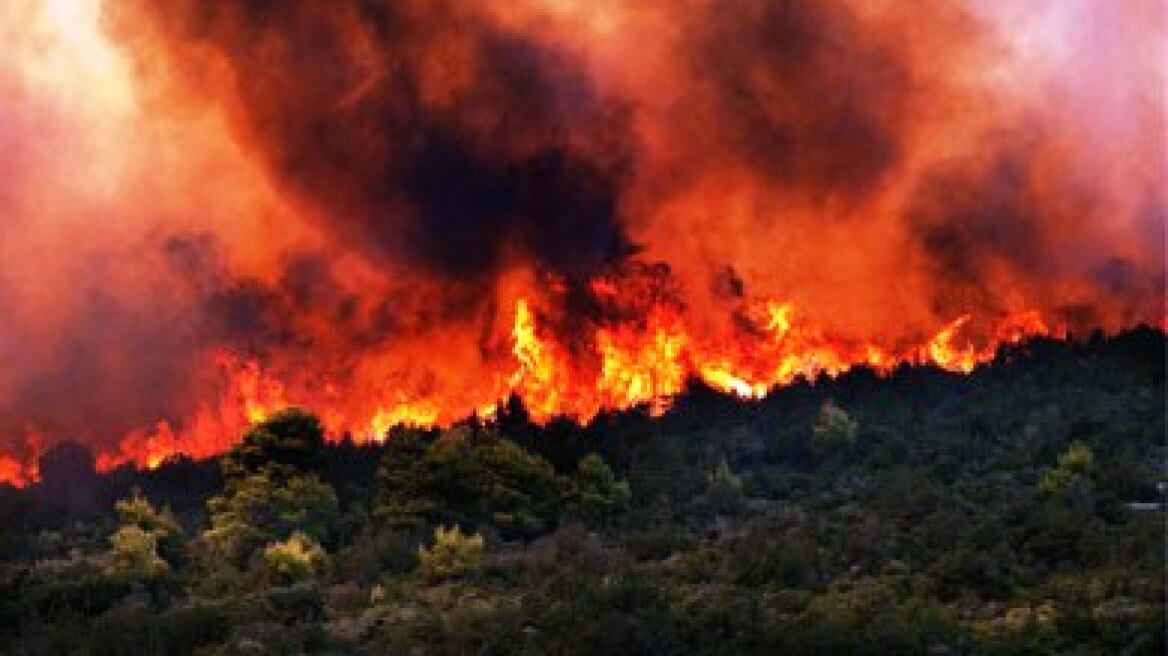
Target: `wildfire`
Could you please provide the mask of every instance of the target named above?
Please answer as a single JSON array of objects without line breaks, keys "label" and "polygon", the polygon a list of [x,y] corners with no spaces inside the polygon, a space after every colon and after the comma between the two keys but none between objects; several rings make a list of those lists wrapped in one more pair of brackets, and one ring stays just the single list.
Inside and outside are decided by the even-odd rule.
[{"label": "wildfire", "polygon": [[518,367],[510,379],[511,386],[526,402],[533,416],[542,417],[553,415],[561,408],[562,400],[561,394],[571,383],[565,360],[554,353],[554,345],[544,342],[538,334],[535,319],[526,301],[521,298],[517,304],[513,331],[514,345],[513,352],[518,362]]},{"label": "wildfire", "polygon": [[[953,372],[967,373],[994,356],[998,347],[1033,336],[1054,334],[1034,311],[1006,317],[990,330],[988,340],[979,344],[966,335],[971,319],[965,315],[947,324],[919,345],[890,350],[875,344],[859,345],[833,339],[803,322],[792,304],[768,300],[751,306],[747,312],[753,329],[716,343],[704,342],[688,332],[681,316],[667,311],[653,311],[648,319],[635,325],[598,327],[591,342],[595,366],[587,366],[587,358],[572,360],[566,347],[541,329],[537,315],[525,298],[516,302],[512,332],[512,368],[502,396],[490,384],[481,391],[485,398],[472,399],[410,398],[402,395],[375,403],[367,416],[346,415],[349,399],[332,383],[294,393],[289,385],[266,372],[259,361],[238,359],[224,352],[215,352],[210,359],[226,384],[218,403],[202,407],[190,420],[177,427],[166,421],[122,437],[117,450],[98,454],[97,466],[103,472],[128,463],[152,469],[177,456],[210,457],[230,447],[247,428],[285,407],[295,404],[318,411],[332,440],[381,441],[397,426],[434,427],[458,420],[449,407],[465,407],[482,419],[490,420],[506,396],[517,395],[537,424],[562,416],[585,422],[604,411],[642,406],[659,415],[693,378],[716,390],[748,400],[761,399],[774,388],[821,375],[836,376],[856,366],[868,366],[884,374],[902,363],[933,365]],[[0,481],[22,486],[38,479],[34,458],[24,462],[4,455],[0,459]]]},{"label": "wildfire", "polygon": [[[1032,336],[1117,330],[1164,318],[1163,99],[1148,96],[1165,78],[1157,54],[1164,24],[1126,2],[1070,12],[1091,24],[1091,44],[1058,9],[1020,14],[984,2],[926,3],[605,0],[596,6],[543,0],[431,2],[9,0],[1,3],[0,131],[0,480],[24,486],[37,479],[36,461],[53,439],[78,439],[94,449],[99,469],[215,456],[272,413],[294,404],[316,412],[331,439],[382,441],[394,426],[447,426],[471,416],[488,421],[516,398],[536,423],[563,417],[585,423],[605,411],[638,407],[660,414],[694,381],[729,395],[755,401],[784,385],[867,367],[882,374],[912,364],[968,374],[1006,345]],[[1108,94],[1085,93],[1108,79]]]},{"label": "wildfire", "polygon": [[38,479],[39,475],[35,468],[30,465],[27,466],[16,459],[8,456],[0,456],[0,482],[7,483],[22,487]]}]

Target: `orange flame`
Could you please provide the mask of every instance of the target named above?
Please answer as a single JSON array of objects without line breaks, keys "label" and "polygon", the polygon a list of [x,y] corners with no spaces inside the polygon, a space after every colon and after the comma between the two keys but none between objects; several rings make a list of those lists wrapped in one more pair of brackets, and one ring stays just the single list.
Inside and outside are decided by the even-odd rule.
[{"label": "orange flame", "polygon": [[[687,330],[681,315],[657,309],[642,324],[598,328],[591,342],[598,364],[591,369],[572,360],[562,344],[540,329],[539,319],[526,299],[516,302],[512,332],[512,371],[501,394],[486,388],[485,397],[461,404],[482,418],[493,417],[503,397],[514,394],[521,400],[536,423],[562,415],[586,422],[602,411],[644,406],[654,413],[664,412],[690,379],[697,379],[716,390],[746,399],[762,399],[769,391],[799,379],[838,375],[856,366],[868,366],[884,374],[903,363],[932,365],[957,373],[967,373],[993,357],[1000,346],[1035,336],[1056,334],[1035,312],[1025,311],[1003,318],[980,343],[970,335],[970,316],[960,316],[918,344],[891,349],[879,344],[855,344],[833,339],[803,322],[792,304],[767,299],[748,309],[749,334],[717,342],[703,341]],[[379,402],[367,416],[347,415],[345,397],[330,383],[316,392],[293,393],[287,384],[267,373],[257,360],[240,360],[222,352],[211,355],[226,385],[218,403],[205,406],[179,428],[163,420],[152,427],[127,434],[114,451],[98,454],[98,469],[106,471],[128,463],[152,469],[177,456],[210,457],[230,447],[249,426],[292,404],[315,409],[321,416],[331,439],[348,436],[357,441],[380,441],[396,426],[427,427],[446,425],[458,419],[451,409],[458,401],[439,397],[409,398],[402,395]],[[34,461],[0,455],[0,481],[22,486],[38,480]]]},{"label": "orange flame", "polygon": [[[382,440],[393,426],[447,426],[473,414],[488,420],[514,395],[537,423],[641,406],[661,414],[692,380],[743,399],[761,399],[777,387],[866,366],[885,374],[906,363],[968,374],[1005,344],[1080,328],[1116,329],[1147,320],[1149,299],[1163,328],[1163,181],[1161,101],[1148,103],[1145,48],[1044,57],[1013,53],[1018,30],[979,28],[960,11],[868,2],[809,3],[797,12],[778,2],[571,2],[346,3],[284,3],[286,12],[246,10],[255,3],[123,0],[15,0],[0,4],[0,35],[7,36],[0,91],[13,108],[0,119],[0,214],[0,280],[5,312],[0,351],[13,357],[0,376],[0,483],[33,484],[46,432],[102,445],[96,465],[154,467],[178,456],[209,458],[231,447],[250,426],[293,404],[316,412],[331,439]],[[636,282],[598,272],[629,262],[660,264],[680,291],[635,288]],[[1128,34],[1159,43],[1162,30],[1137,9],[1116,10],[1100,44]],[[1122,81],[1089,98],[1073,75]],[[460,188],[445,163],[456,145],[459,174],[487,180]],[[476,215],[482,197],[508,197],[489,222]],[[603,311],[569,310],[578,295]],[[302,58],[304,44],[321,45],[321,57]],[[447,214],[468,220],[448,231]],[[380,29],[390,14],[401,29]],[[581,261],[557,265],[578,249]]]}]

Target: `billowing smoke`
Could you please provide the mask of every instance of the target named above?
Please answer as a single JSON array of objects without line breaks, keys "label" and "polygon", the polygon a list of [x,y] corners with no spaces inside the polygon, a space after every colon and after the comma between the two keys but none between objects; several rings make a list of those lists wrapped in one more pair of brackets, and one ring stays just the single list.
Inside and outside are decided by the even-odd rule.
[{"label": "billowing smoke", "polygon": [[[1163,318],[1165,193],[1165,8],[1158,2],[1043,1],[1008,7],[988,1],[812,3],[794,0],[572,1],[198,0],[16,0],[0,9],[7,56],[0,64],[0,308],[0,452],[22,462],[46,441],[80,438],[117,460],[145,449],[210,453],[250,414],[235,407],[264,400],[315,404],[336,430],[400,420],[449,422],[515,391],[570,415],[671,392],[687,374],[720,380],[754,356],[772,358],[738,377],[773,384],[795,373],[901,357],[965,316],[969,337],[993,340],[999,322],[1026,312],[1050,329],[1113,329]],[[537,346],[518,344],[527,307],[538,321]],[[803,330],[789,334],[785,314],[757,310],[789,303]],[[580,379],[598,381],[580,402]]]}]

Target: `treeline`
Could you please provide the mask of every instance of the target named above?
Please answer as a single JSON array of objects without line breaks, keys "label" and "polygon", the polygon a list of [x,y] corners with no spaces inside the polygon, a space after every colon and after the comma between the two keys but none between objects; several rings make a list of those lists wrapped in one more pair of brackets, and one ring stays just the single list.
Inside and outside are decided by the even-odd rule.
[{"label": "treeline", "polygon": [[234,449],[212,463],[174,462],[148,473],[124,469],[99,478],[84,448],[63,445],[46,457],[40,487],[0,490],[0,653],[25,654],[1033,654],[1159,654],[1164,652],[1164,334],[1142,329],[1111,339],[1029,342],[968,377],[927,369],[905,369],[884,380],[864,371],[783,389],[759,403],[744,403],[695,388],[662,418],[635,411],[602,417],[586,427],[564,421],[535,427],[514,403],[491,425],[471,422],[441,431],[396,430],[382,446],[326,445],[316,417],[291,408],[252,428]]}]

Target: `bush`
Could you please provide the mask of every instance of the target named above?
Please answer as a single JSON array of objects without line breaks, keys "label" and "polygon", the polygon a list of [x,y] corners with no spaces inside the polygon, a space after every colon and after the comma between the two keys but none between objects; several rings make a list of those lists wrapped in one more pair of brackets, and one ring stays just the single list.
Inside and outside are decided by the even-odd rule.
[{"label": "bush", "polygon": [[576,476],[572,479],[569,505],[572,513],[581,518],[596,522],[602,522],[627,508],[631,497],[628,481],[618,480],[611,468],[597,454],[590,454],[578,462]]},{"label": "bush", "polygon": [[284,541],[272,543],[265,548],[262,554],[262,559],[265,566],[281,583],[289,584],[314,580],[325,573],[328,563],[328,558],[323,548],[309,536],[297,530],[291,537]]},{"label": "bush", "polygon": [[[269,589],[266,598],[267,603],[276,618],[287,624],[306,624],[318,622],[324,618],[326,610],[323,597],[319,587],[311,583],[301,583],[285,586],[278,586]],[[269,653],[287,653],[282,650],[277,649]],[[298,638],[299,636],[288,635],[284,638]]]},{"label": "bush", "polygon": [[708,477],[707,499],[712,510],[719,513],[732,514],[741,511],[745,504],[745,498],[742,479],[736,475],[735,476],[724,457]]},{"label": "bush", "polygon": [[300,474],[283,465],[270,465],[257,472],[236,480],[229,480],[224,493],[209,500],[211,527],[204,534],[216,556],[238,566],[245,564],[257,550],[267,544],[287,539],[299,531],[320,543],[327,543],[339,518],[338,501],[333,488],[319,479],[315,474]]},{"label": "bush", "polygon": [[815,444],[827,447],[850,444],[854,442],[858,431],[858,422],[851,417],[846,411],[829,399],[822,404],[818,418],[813,425],[813,439]]},{"label": "bush", "polygon": [[484,545],[483,537],[477,534],[465,535],[456,525],[450,528],[440,526],[435,529],[434,543],[429,549],[418,547],[418,559],[422,575],[429,580],[440,580],[471,575],[481,570]]},{"label": "bush", "polygon": [[111,572],[137,578],[152,578],[163,574],[169,570],[169,564],[158,555],[158,542],[154,534],[146,531],[137,526],[132,525],[120,527],[111,538],[110,563]]},{"label": "bush", "polygon": [[[115,505],[122,529],[136,528],[152,537],[155,544],[155,551],[166,563],[173,566],[180,564],[183,556],[184,544],[183,532],[179,523],[169,508],[157,509],[135,488],[130,498],[119,500]],[[141,539],[130,536],[123,536],[122,540]]]},{"label": "bush", "polygon": [[289,408],[276,413],[250,430],[237,445],[220,459],[220,464],[225,476],[236,479],[257,472],[272,464],[281,464],[303,472],[319,471],[323,461],[324,433],[319,420],[312,414],[296,408]]},{"label": "bush", "polygon": [[206,606],[192,606],[159,613],[149,609],[131,607],[119,608],[101,617],[88,628],[84,639],[85,653],[114,656],[134,653],[178,655],[204,653],[204,649],[222,641],[230,634],[231,616],[223,609]]},{"label": "bush", "polygon": [[1058,456],[1056,467],[1046,469],[1041,473],[1038,485],[1040,490],[1048,494],[1061,494],[1079,488],[1091,489],[1092,485],[1090,477],[1094,469],[1094,455],[1090,447],[1081,441],[1075,441],[1068,446],[1067,450]]},{"label": "bush", "polygon": [[373,515],[383,526],[409,531],[425,526],[449,523],[466,525],[491,524],[505,537],[531,538],[546,532],[558,519],[562,505],[566,484],[546,460],[523,449],[493,430],[474,432],[467,426],[450,429],[428,446],[417,436],[390,440],[378,474],[378,491]]}]

